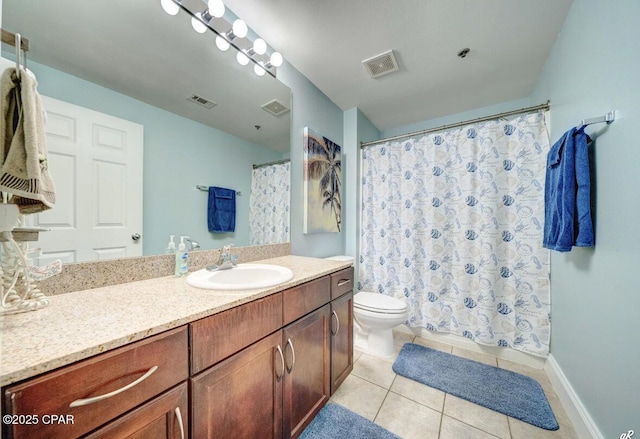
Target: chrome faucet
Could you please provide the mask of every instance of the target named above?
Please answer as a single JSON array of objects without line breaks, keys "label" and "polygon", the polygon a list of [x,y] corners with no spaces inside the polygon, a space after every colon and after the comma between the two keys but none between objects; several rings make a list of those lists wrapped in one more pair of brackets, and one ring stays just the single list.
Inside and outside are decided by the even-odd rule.
[{"label": "chrome faucet", "polygon": [[200,248],[200,246],[199,242],[192,239],[188,236],[184,236],[184,241],[188,242],[190,248],[187,250],[196,250]]},{"label": "chrome faucet", "polygon": [[215,271],[229,269],[233,268],[237,266],[236,262],[237,256],[231,254],[231,248],[234,244],[229,244],[222,247],[220,251],[220,258],[217,264],[213,264],[206,267],[207,271]]}]

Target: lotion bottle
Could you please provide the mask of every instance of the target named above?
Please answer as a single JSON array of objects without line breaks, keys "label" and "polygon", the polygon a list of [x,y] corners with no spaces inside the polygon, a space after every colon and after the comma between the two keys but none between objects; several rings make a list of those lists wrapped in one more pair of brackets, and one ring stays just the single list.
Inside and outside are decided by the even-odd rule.
[{"label": "lotion bottle", "polygon": [[188,255],[186,250],[186,246],[184,243],[184,236],[180,236],[180,241],[177,252],[175,254],[175,276],[180,277],[188,273]]}]

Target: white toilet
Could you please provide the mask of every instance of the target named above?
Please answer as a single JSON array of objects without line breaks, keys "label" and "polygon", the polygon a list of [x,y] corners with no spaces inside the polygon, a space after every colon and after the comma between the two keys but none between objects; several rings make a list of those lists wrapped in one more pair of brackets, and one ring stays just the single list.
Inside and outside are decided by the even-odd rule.
[{"label": "white toilet", "polygon": [[[409,314],[408,305],[402,300],[381,294],[368,292],[359,292],[354,296],[355,348],[368,354],[381,357],[392,357],[395,353],[392,329],[406,321]],[[350,256],[334,256],[326,259],[345,261],[354,261]]]}]

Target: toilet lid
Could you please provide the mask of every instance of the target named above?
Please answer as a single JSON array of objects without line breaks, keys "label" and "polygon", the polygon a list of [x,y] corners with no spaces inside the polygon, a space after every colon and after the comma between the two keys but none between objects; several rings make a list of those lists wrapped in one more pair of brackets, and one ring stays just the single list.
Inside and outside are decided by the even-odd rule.
[{"label": "toilet lid", "polygon": [[404,301],[382,294],[367,292],[358,292],[354,297],[354,306],[361,309],[376,312],[383,312],[389,314],[397,314],[405,312],[407,308],[407,305]]}]

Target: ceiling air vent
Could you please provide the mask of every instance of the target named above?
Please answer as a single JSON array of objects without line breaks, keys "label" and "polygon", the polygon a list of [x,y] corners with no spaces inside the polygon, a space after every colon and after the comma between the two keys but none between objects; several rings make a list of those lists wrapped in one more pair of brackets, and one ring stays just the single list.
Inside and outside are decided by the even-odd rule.
[{"label": "ceiling air vent", "polygon": [[399,66],[392,50],[386,52],[365,60],[363,62],[365,68],[369,74],[374,79],[399,70]]},{"label": "ceiling air vent", "polygon": [[276,99],[274,99],[261,106],[262,109],[275,116],[279,116],[288,112],[291,109],[281,102]]},{"label": "ceiling air vent", "polygon": [[217,105],[214,101],[211,101],[198,95],[194,94],[193,94],[187,98],[188,100],[203,106],[208,109],[210,109]]}]

